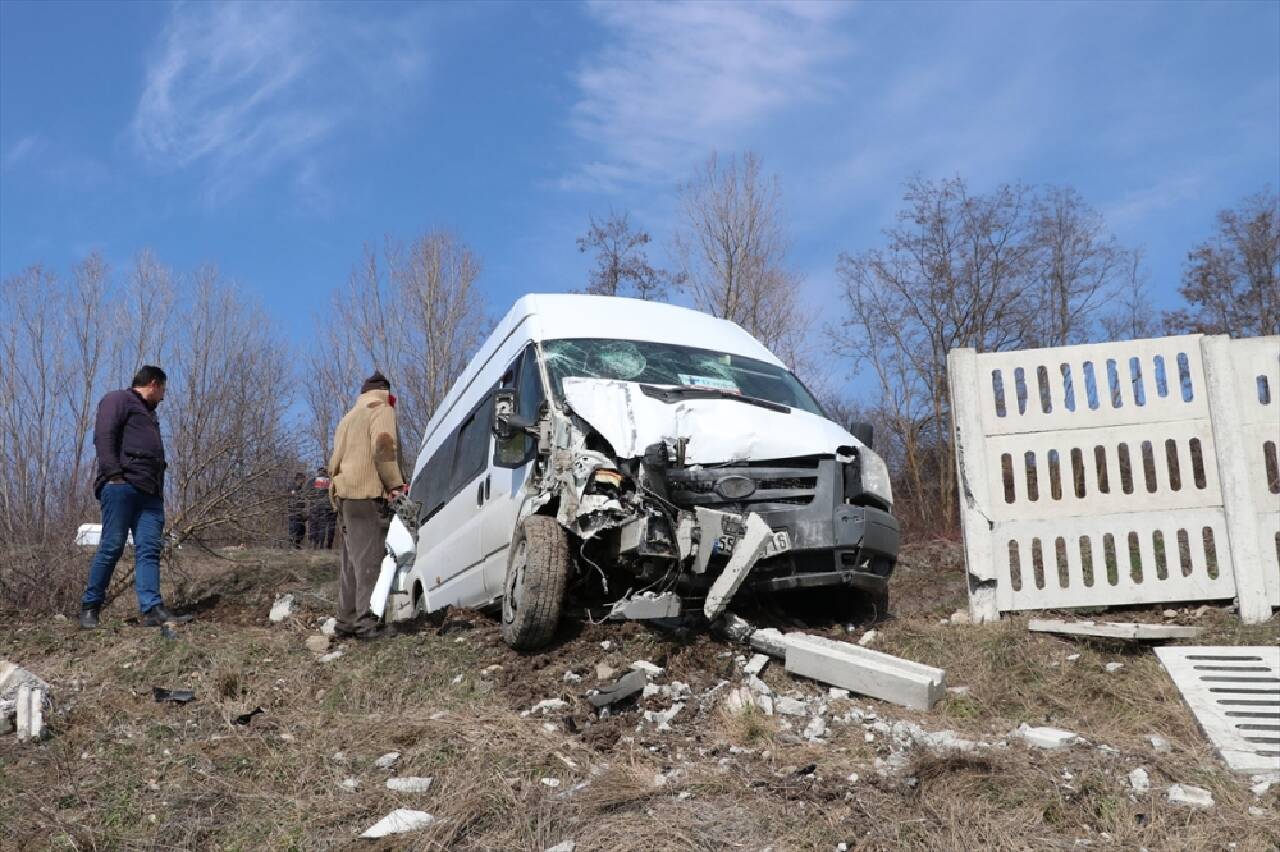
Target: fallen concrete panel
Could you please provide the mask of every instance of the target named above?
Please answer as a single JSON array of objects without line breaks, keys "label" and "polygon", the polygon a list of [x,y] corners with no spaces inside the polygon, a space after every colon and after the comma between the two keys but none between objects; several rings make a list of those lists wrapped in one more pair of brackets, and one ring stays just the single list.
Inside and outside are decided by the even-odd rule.
[{"label": "fallen concrete panel", "polygon": [[929,710],[945,695],[945,671],[844,642],[798,633],[789,633],[784,636],[786,646],[785,667],[788,672],[809,677],[862,694],[903,705],[914,709]]},{"label": "fallen concrete panel", "polygon": [[1175,683],[1209,739],[1231,770],[1246,773],[1273,772],[1280,763],[1280,646],[1168,646],[1155,648],[1155,652]]},{"label": "fallen concrete panel", "polygon": [[1200,635],[1202,631],[1200,627],[1156,624],[1082,621],[1069,621],[1053,619],[1031,619],[1028,623],[1028,629],[1033,632],[1040,632],[1090,637],[1136,640],[1148,640],[1194,638]]}]

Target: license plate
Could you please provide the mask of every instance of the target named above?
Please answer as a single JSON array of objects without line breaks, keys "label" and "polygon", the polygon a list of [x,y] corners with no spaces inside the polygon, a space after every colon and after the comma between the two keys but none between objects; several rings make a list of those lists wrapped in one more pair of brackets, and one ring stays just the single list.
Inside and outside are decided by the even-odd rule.
[{"label": "license plate", "polygon": [[774,532],[771,537],[766,546],[766,555],[772,555],[787,551],[791,549],[791,543],[789,533],[785,530]]}]

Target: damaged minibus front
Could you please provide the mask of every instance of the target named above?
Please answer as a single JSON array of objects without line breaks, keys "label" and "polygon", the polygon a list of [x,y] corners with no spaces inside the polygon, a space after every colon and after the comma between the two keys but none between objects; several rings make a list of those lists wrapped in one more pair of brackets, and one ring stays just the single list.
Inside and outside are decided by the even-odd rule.
[{"label": "damaged minibus front", "polygon": [[529,295],[518,301],[461,375],[428,427],[408,496],[392,525],[377,607],[385,600],[388,620],[402,619],[450,605],[483,606],[501,602],[503,636],[514,648],[533,649],[549,641],[563,612],[599,617],[662,619],[689,616],[715,620],[737,594],[768,595],[821,588],[828,599],[849,605],[861,594],[883,614],[899,541],[887,469],[880,457],[849,431],[829,419],[809,392],[772,353],[737,325],[699,312],[660,303],[585,295]]}]

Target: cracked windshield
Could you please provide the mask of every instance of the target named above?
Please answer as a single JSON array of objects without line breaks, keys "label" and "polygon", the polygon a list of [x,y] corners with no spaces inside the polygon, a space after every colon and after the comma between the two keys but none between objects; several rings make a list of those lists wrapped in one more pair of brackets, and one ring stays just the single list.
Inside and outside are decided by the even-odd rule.
[{"label": "cracked windshield", "polygon": [[563,379],[570,376],[619,380],[646,384],[716,390],[766,400],[821,415],[821,408],[800,382],[784,368],[746,357],[683,346],[650,342],[601,339],[547,340],[543,348],[550,375],[558,394],[562,392]]}]

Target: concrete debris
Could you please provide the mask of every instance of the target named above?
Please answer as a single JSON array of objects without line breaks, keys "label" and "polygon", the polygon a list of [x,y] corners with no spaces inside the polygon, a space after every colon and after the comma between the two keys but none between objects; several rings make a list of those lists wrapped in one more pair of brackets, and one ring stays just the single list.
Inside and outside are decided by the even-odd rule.
[{"label": "concrete debris", "polygon": [[328,651],[331,642],[330,637],[323,634],[315,634],[307,637],[305,644],[307,649],[312,652],[318,654]]},{"label": "concrete debris", "polygon": [[1033,746],[1046,749],[1056,749],[1065,747],[1079,740],[1079,736],[1073,732],[1051,727],[1031,727],[1024,723],[1010,735],[1020,737]]},{"label": "concrete debris", "polygon": [[747,517],[745,533],[737,541],[728,561],[707,593],[704,603],[704,613],[709,621],[715,621],[723,612],[756,562],[772,549],[778,550],[773,531],[759,514],[752,512]]},{"label": "concrete debris", "polygon": [[681,599],[676,592],[666,592],[661,594],[646,592],[641,594],[615,602],[612,607],[609,617],[636,620],[666,619],[677,618],[681,615]]},{"label": "concrete debris", "polygon": [[19,741],[41,740],[45,734],[43,715],[45,700],[45,689],[24,683],[17,688],[15,703],[15,728]]},{"label": "concrete debris", "polygon": [[769,657],[764,654],[755,654],[745,666],[743,670],[746,675],[753,676],[758,676],[763,670],[769,661]]},{"label": "concrete debris", "polygon": [[1257,797],[1261,797],[1273,786],[1280,784],[1280,772],[1273,772],[1275,773],[1256,774],[1252,776],[1251,781],[1254,782],[1250,788],[1252,793]]},{"label": "concrete debris", "polygon": [[340,764],[346,764],[348,761],[348,757],[345,751],[338,751],[334,752],[330,759],[335,763]]},{"label": "concrete debris", "polygon": [[464,679],[464,674],[458,674],[451,679],[451,685],[458,685],[462,683]]},{"label": "concrete debris", "polygon": [[1154,750],[1161,753],[1166,753],[1171,751],[1171,744],[1167,739],[1160,735],[1156,734],[1152,734],[1149,738],[1151,744]]},{"label": "concrete debris", "polygon": [[566,840],[552,847],[548,847],[544,852],[575,852],[576,844],[573,840]]},{"label": "concrete debris", "polygon": [[658,731],[669,730],[671,721],[678,715],[685,705],[683,702],[677,702],[667,709],[662,711],[644,711],[644,717],[645,721],[656,725]]},{"label": "concrete debris", "polygon": [[339,787],[345,791],[350,792],[356,791],[360,787],[360,782],[354,778],[345,778],[339,783]]},{"label": "concrete debris", "polygon": [[746,686],[754,693],[758,695],[772,695],[772,689],[762,680],[756,676],[751,675],[745,679]]},{"label": "concrete debris", "polygon": [[545,777],[540,779],[540,783],[548,787],[555,788],[559,787],[561,783],[560,779],[552,777]]},{"label": "concrete debris", "polygon": [[337,622],[335,617],[329,617],[323,621],[319,627],[320,634],[331,637],[335,635]]},{"label": "concrete debris", "polygon": [[1162,614],[1164,618],[1168,619],[1172,619],[1178,617],[1178,611],[1175,609],[1165,609]]},{"label": "concrete debris", "polygon": [[432,777],[400,777],[387,779],[386,784],[387,789],[397,792],[408,793],[427,793],[433,781]]},{"label": "concrete debris", "polygon": [[567,683],[576,683],[582,681],[582,676],[572,671],[566,671],[562,678],[562,682]]},{"label": "concrete debris", "polygon": [[1124,668],[1124,664],[1117,662],[1111,662],[1104,665],[1104,670],[1108,673],[1115,673]]},{"label": "concrete debris", "polygon": [[344,652],[343,650],[339,648],[319,657],[319,661],[323,663],[332,662],[343,656]]},{"label": "concrete debris", "polygon": [[1198,627],[1161,624],[1101,622],[1087,621],[1071,621],[1052,619],[1031,619],[1028,623],[1028,629],[1033,632],[1043,632],[1088,637],[1134,640],[1148,640],[1190,638],[1198,636],[1202,629]]},{"label": "concrete debris", "polygon": [[968,696],[971,690],[969,686],[958,686],[954,687],[948,687],[946,691],[950,695],[961,697]]},{"label": "concrete debris", "polygon": [[948,622],[952,625],[958,625],[969,624],[971,620],[969,611],[957,609],[950,617]]},{"label": "concrete debris", "polygon": [[808,715],[808,708],[805,702],[790,696],[784,696],[778,698],[775,704],[777,712],[782,715],[793,716],[803,716]]},{"label": "concrete debris", "polygon": [[610,640],[604,640],[599,643],[602,650],[606,651],[610,651],[613,647],[614,643]]},{"label": "concrete debris", "polygon": [[292,594],[282,594],[276,598],[269,612],[269,620],[274,623],[282,622],[296,611],[297,607],[295,599]]},{"label": "concrete debris", "polygon": [[1130,786],[1135,794],[1145,794],[1150,788],[1150,783],[1149,776],[1145,769],[1141,768],[1135,768],[1128,775]]},{"label": "concrete debris", "polygon": [[498,672],[502,670],[502,666],[499,664],[492,664],[482,669],[480,673],[482,677],[492,677]]},{"label": "concrete debris", "polygon": [[406,809],[396,809],[388,814],[360,835],[361,838],[379,838],[394,834],[404,833],[421,829],[431,824],[435,820],[432,815],[422,811]]},{"label": "concrete debris", "polygon": [[734,714],[746,712],[753,708],[760,710],[765,715],[773,716],[774,706],[773,699],[767,695],[758,695],[746,687],[739,687],[731,690],[725,697],[725,708]]},{"label": "concrete debris", "polygon": [[397,751],[392,751],[384,754],[377,758],[374,763],[375,767],[382,769],[391,769],[399,760],[402,754]]},{"label": "concrete debris", "polygon": [[5,735],[12,733],[16,730],[16,698],[11,701],[0,700],[0,735]]},{"label": "concrete debris", "polygon": [[530,708],[530,713],[544,713],[551,711],[565,710],[570,706],[568,702],[562,699],[555,698],[543,700],[537,703]]},{"label": "concrete debris", "polygon": [[843,689],[836,687],[830,687],[828,690],[828,697],[833,700],[846,700],[850,698],[851,694],[849,690]]},{"label": "concrete debris", "polygon": [[1214,799],[1209,791],[1193,785],[1175,784],[1170,785],[1167,792],[1168,800],[1172,803],[1204,808],[1210,808],[1214,806]]},{"label": "concrete debris", "polygon": [[876,630],[872,629],[863,634],[858,641],[858,645],[865,647],[870,646],[878,637],[878,633]]},{"label": "concrete debris", "polygon": [[1078,653],[1073,653],[1075,654],[1070,654],[1065,657],[1066,661],[1071,662],[1079,661],[1082,655]]},{"label": "concrete debris", "polygon": [[589,703],[598,708],[602,708],[616,703],[635,695],[645,689],[648,681],[646,672],[638,670],[632,670],[609,686],[588,692],[586,696]]},{"label": "concrete debris", "polygon": [[1266,816],[1268,812],[1265,809],[1252,805],[1247,808],[1248,815],[1255,817],[1261,817]]},{"label": "concrete debris", "polygon": [[786,670],[873,697],[921,710],[930,710],[945,693],[945,671],[847,643],[804,634],[786,634]]},{"label": "concrete debris", "polygon": [[651,678],[660,676],[664,673],[664,669],[646,660],[637,660],[631,664],[631,669],[642,671]]},{"label": "concrete debris", "polygon": [[597,679],[602,681],[611,680],[616,677],[617,672],[614,668],[604,663],[597,663],[595,670]]},{"label": "concrete debris", "polygon": [[807,740],[812,741],[820,739],[826,735],[828,728],[826,721],[820,716],[814,716],[810,721],[804,730],[803,735]]}]

